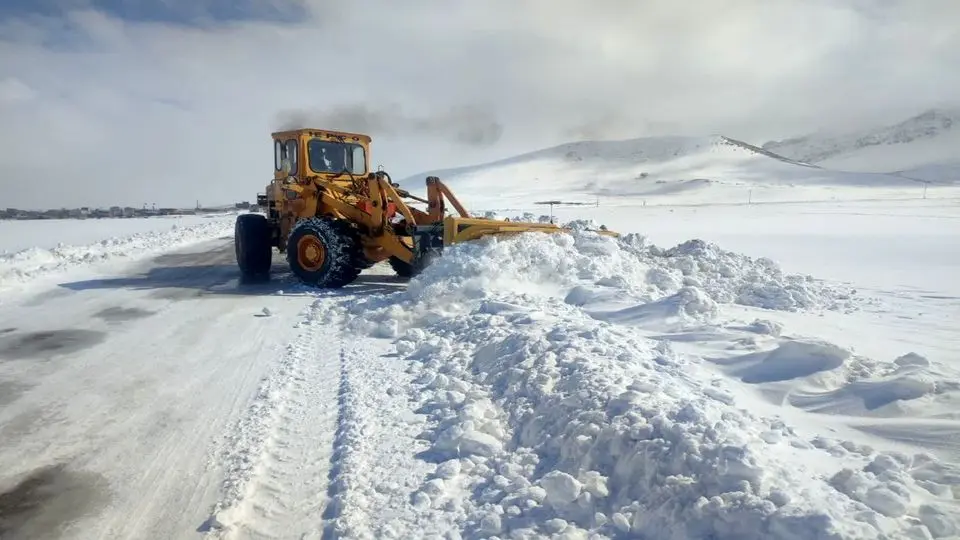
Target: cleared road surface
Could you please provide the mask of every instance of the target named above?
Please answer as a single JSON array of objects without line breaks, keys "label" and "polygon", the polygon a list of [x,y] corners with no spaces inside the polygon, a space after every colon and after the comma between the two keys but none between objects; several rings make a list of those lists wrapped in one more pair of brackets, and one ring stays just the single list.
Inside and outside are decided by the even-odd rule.
[{"label": "cleared road surface", "polygon": [[[251,536],[289,537],[316,530],[321,521],[336,423],[338,382],[346,348],[331,330],[297,325],[303,311],[319,299],[317,293],[294,284],[281,258],[276,255],[274,279],[266,283],[240,284],[231,238],[222,238],[127,266],[120,275],[78,282],[68,282],[0,306],[0,538],[195,538],[216,525],[210,514],[242,488],[255,506],[248,511],[271,514],[279,529],[245,531]],[[404,285],[383,265],[368,270],[351,289],[321,295],[320,301],[343,302],[348,295],[391,291]],[[284,391],[283,420],[272,427],[274,433],[258,433],[258,417],[271,402],[259,394],[268,382]],[[289,500],[271,500],[255,481],[308,474],[298,480],[303,491],[284,494]],[[264,438],[279,444],[272,460],[243,452],[256,450]],[[297,443],[283,445],[283,430],[300,430]],[[309,355],[318,349],[328,351],[322,358]],[[313,504],[311,508],[294,508],[292,504]]]}]

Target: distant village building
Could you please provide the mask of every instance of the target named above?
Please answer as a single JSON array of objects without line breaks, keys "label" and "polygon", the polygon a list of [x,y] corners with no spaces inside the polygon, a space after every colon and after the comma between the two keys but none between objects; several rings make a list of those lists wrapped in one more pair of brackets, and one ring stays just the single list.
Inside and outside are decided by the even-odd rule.
[{"label": "distant village building", "polygon": [[101,219],[187,215],[194,215],[206,212],[221,212],[233,209],[241,209],[250,208],[251,204],[247,201],[219,206],[201,207],[198,200],[197,208],[177,208],[169,207],[157,208],[155,204],[150,205],[144,204],[142,209],[128,206],[123,207],[116,205],[107,207],[95,208],[87,207],[38,210],[24,210],[13,208],[0,208],[0,220],[42,220],[65,219],[87,219],[92,218]]}]

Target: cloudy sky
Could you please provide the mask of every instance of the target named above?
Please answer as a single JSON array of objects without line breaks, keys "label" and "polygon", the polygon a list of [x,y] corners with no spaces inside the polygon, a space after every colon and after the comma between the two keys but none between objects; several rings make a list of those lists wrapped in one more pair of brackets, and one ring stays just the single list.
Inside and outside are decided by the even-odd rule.
[{"label": "cloudy sky", "polygon": [[252,199],[273,173],[269,131],[297,122],[336,129],[365,130],[374,136],[374,158],[398,179],[429,169],[475,163],[581,138],[620,138],[665,134],[726,134],[759,143],[827,127],[850,128],[897,120],[960,98],[960,2],[953,0],[450,0],[350,0],[3,0],[0,4],[0,208],[125,204],[192,205],[195,200],[210,204]]}]

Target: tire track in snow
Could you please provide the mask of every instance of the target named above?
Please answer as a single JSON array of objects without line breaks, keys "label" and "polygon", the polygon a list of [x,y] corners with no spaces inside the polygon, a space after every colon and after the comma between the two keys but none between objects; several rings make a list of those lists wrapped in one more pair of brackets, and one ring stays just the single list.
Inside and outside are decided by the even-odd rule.
[{"label": "tire track in snow", "polygon": [[340,401],[341,413],[335,451],[336,460],[331,475],[331,501],[328,507],[325,538],[404,538],[442,537],[453,528],[447,516],[431,514],[413,503],[414,492],[435,468],[433,464],[416,457],[428,449],[429,443],[417,437],[424,431],[426,417],[411,410],[409,391],[413,375],[398,354],[392,339],[365,338],[362,343],[354,344],[343,349]]},{"label": "tire track in snow", "polygon": [[377,538],[371,529],[368,508],[377,495],[373,490],[385,476],[380,466],[387,455],[375,451],[371,460],[371,444],[376,451],[383,448],[378,436],[382,434],[377,423],[371,421],[371,414],[390,416],[390,411],[382,410],[382,396],[391,393],[390,380],[384,378],[387,370],[377,371],[366,366],[377,365],[381,352],[369,346],[354,345],[340,350],[341,367],[340,388],[338,400],[339,410],[337,437],[334,446],[334,465],[331,472],[330,496],[331,500],[326,517],[325,538],[353,537],[360,538]]},{"label": "tire track in snow", "polygon": [[337,381],[339,377],[340,363],[333,357],[309,358],[314,351],[320,350],[318,338],[307,348],[297,348],[294,354],[300,356],[299,367],[293,370],[286,402],[278,412],[278,422],[265,446],[258,473],[251,485],[245,505],[250,513],[245,525],[260,537],[304,537],[297,533],[319,533],[322,515],[327,503],[328,479],[331,462],[334,435],[337,424]]},{"label": "tire track in snow", "polygon": [[341,378],[341,338],[332,330],[318,330],[320,323],[314,319],[319,307],[309,308],[302,332],[291,345],[271,375],[265,378],[248,412],[227,438],[224,458],[227,468],[224,494],[207,523],[200,527],[220,538],[320,538],[323,531],[323,515],[328,502],[328,488],[335,433],[339,418],[338,395]]},{"label": "tire track in snow", "polygon": [[349,419],[352,412],[352,400],[351,383],[347,368],[349,352],[341,348],[339,360],[341,369],[339,380],[337,410],[337,428],[333,449],[333,455],[328,494],[331,500],[323,517],[327,519],[325,531],[326,538],[341,536],[344,531],[339,522],[347,504],[350,492],[348,482],[349,474],[344,471],[345,462],[349,468],[349,458],[345,459],[351,448],[351,442],[355,442],[355,430],[351,429]]}]

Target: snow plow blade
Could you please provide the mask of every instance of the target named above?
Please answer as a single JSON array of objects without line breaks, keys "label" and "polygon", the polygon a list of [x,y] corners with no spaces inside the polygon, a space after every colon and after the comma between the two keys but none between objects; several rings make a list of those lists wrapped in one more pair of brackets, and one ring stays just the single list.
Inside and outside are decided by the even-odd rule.
[{"label": "snow plow blade", "polygon": [[[427,260],[442,254],[444,248],[454,244],[476,240],[488,236],[509,236],[531,232],[554,233],[573,233],[573,229],[563,227],[550,223],[507,221],[484,218],[474,218],[447,216],[441,223],[417,226],[414,231],[414,258],[423,262],[419,266],[425,266]],[[618,237],[620,234],[603,228],[592,231],[602,235]]]}]

